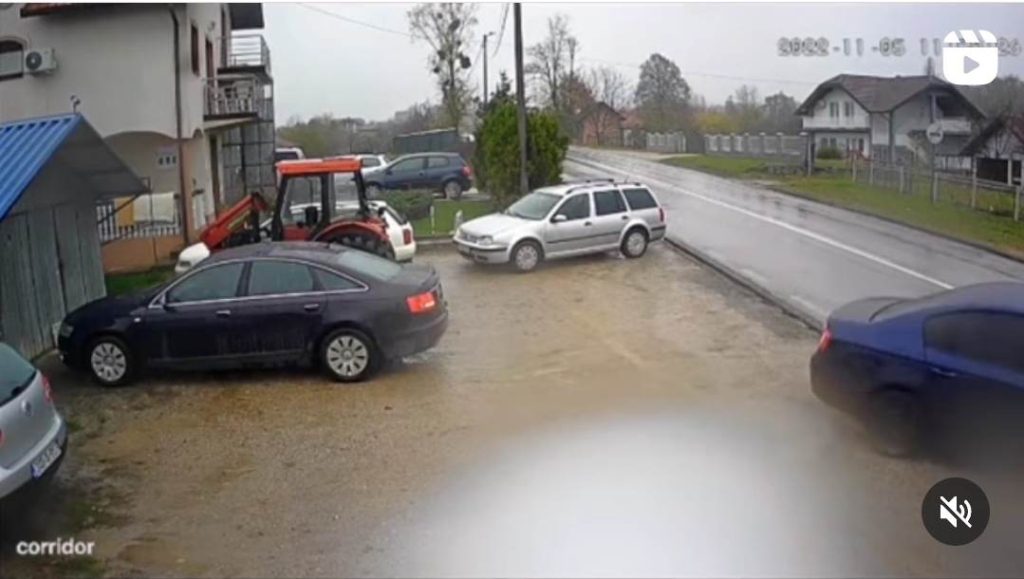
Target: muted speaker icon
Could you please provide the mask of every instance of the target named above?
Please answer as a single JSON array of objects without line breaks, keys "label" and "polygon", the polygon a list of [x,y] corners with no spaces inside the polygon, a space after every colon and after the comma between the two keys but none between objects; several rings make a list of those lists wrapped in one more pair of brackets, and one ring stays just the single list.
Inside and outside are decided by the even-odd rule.
[{"label": "muted speaker icon", "polygon": [[940,496],[941,502],[939,516],[940,520],[947,520],[955,529],[961,521],[966,527],[970,528],[971,510],[971,505],[965,498],[958,506],[956,495],[949,499]]}]

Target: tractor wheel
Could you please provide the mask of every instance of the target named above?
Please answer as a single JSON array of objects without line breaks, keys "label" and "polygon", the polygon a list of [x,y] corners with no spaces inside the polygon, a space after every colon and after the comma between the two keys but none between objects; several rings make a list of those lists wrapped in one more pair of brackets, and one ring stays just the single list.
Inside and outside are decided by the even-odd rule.
[{"label": "tractor wheel", "polygon": [[346,235],[334,241],[341,245],[357,249],[383,257],[387,259],[394,260],[394,253],[393,249],[389,243],[381,241],[369,235]]}]

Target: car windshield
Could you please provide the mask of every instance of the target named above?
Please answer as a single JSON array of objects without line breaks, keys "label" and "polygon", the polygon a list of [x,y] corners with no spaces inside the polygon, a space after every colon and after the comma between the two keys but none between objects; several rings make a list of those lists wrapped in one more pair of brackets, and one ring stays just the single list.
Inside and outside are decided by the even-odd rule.
[{"label": "car windshield", "polygon": [[4,404],[18,394],[34,377],[36,369],[9,346],[0,342],[0,405]]},{"label": "car windshield", "polygon": [[505,213],[512,216],[532,220],[542,220],[562,197],[549,193],[535,192],[527,195],[515,202],[505,210]]},{"label": "car windshield", "polygon": [[379,281],[388,281],[396,277],[402,270],[402,266],[394,262],[363,251],[353,250],[346,250],[338,253],[333,261],[338,265],[358,276],[364,276]]}]

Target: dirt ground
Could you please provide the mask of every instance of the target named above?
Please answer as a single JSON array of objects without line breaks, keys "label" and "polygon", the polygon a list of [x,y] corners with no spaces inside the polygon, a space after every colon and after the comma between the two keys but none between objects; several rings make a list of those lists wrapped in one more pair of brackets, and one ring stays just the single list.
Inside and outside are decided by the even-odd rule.
[{"label": "dirt ground", "polygon": [[932,483],[961,472],[932,462],[886,460],[869,450],[856,425],[821,405],[808,391],[807,362],[818,338],[800,323],[666,246],[657,246],[641,261],[602,256],[553,263],[528,276],[473,266],[446,249],[425,249],[417,260],[435,264],[441,274],[451,311],[450,329],[438,347],[357,386],[337,385],[312,370],[162,375],[125,389],[100,390],[52,363],[46,366],[72,429],[71,450],[33,532],[38,538],[70,537],[97,542],[96,560],[51,562],[15,557],[7,545],[2,556],[6,575],[82,574],[183,576],[722,575],[1020,575],[1024,562],[1017,541],[1021,533],[1020,479],[1001,473],[967,473],[987,490],[994,514],[985,536],[967,547],[948,548],[930,539],[920,522],[921,500]]}]

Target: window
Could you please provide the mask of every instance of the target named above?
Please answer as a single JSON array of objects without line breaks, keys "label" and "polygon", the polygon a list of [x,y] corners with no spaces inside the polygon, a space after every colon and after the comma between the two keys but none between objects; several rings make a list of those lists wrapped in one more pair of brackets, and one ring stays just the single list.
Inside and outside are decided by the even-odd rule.
[{"label": "window", "polygon": [[4,343],[0,343],[0,404],[10,399],[14,391],[27,385],[35,377],[36,369],[11,348]]},{"label": "window", "polygon": [[834,118],[835,119],[839,118],[839,102],[829,102],[829,114],[830,118]]},{"label": "window", "polygon": [[414,171],[422,169],[423,165],[423,158],[419,157],[396,161],[390,169],[394,172]]},{"label": "window", "polygon": [[24,56],[24,45],[17,41],[11,40],[0,41],[0,80],[17,78],[23,76]]},{"label": "window", "polygon": [[363,168],[367,168],[380,166],[380,160],[376,157],[363,157],[361,160],[361,165]]},{"label": "window", "polygon": [[941,315],[929,319],[925,325],[925,342],[927,347],[944,353],[963,357],[973,361],[989,364],[1022,373],[1024,372],[1024,316],[991,312],[970,312]]},{"label": "window", "polygon": [[214,60],[214,46],[209,37],[206,37],[205,42],[205,52],[206,74],[206,78],[213,78],[215,75]]},{"label": "window", "polygon": [[610,190],[608,191],[599,191],[594,193],[594,197],[595,211],[597,216],[607,215],[626,212],[626,206],[620,193],[616,190]]},{"label": "window", "polygon": [[450,165],[448,157],[429,157],[427,165],[428,168],[435,168],[446,167]]},{"label": "window", "polygon": [[844,107],[844,117],[850,118],[854,116],[854,104],[851,102],[844,102],[843,109]]},{"label": "window", "polygon": [[191,26],[191,39],[190,37],[191,63],[192,71],[196,76],[200,76],[200,55],[199,34],[198,29],[194,23]]},{"label": "window", "polygon": [[385,208],[385,212],[393,218],[398,224],[403,225],[407,224],[408,222],[407,218],[402,214],[392,208],[389,206]]},{"label": "window", "polygon": [[544,219],[559,200],[559,196],[554,195],[547,193],[533,192],[521,198],[510,206],[504,213],[516,217],[533,220],[539,220]]},{"label": "window", "polygon": [[588,194],[579,194],[568,198],[557,211],[556,215],[564,215],[569,221],[587,218],[591,215],[590,201]]},{"label": "window", "polygon": [[321,287],[327,291],[338,291],[360,289],[362,286],[340,275],[334,274],[321,269],[317,269],[316,274],[320,282]]},{"label": "window", "polygon": [[281,215],[282,222],[288,224],[305,222],[305,212],[307,207],[315,207],[319,210],[322,204],[321,193],[321,181],[319,177],[290,177],[285,187],[286,200]]},{"label": "window", "polygon": [[244,265],[243,263],[232,263],[201,270],[186,278],[167,292],[166,301],[170,303],[192,302],[235,298],[238,294],[239,281]]},{"label": "window", "polygon": [[314,279],[309,267],[299,263],[279,261],[255,261],[250,268],[248,296],[272,295],[312,292],[315,288]]},{"label": "window", "polygon": [[649,191],[645,189],[626,189],[623,191],[630,208],[635,211],[644,209],[657,208],[657,203]]}]

